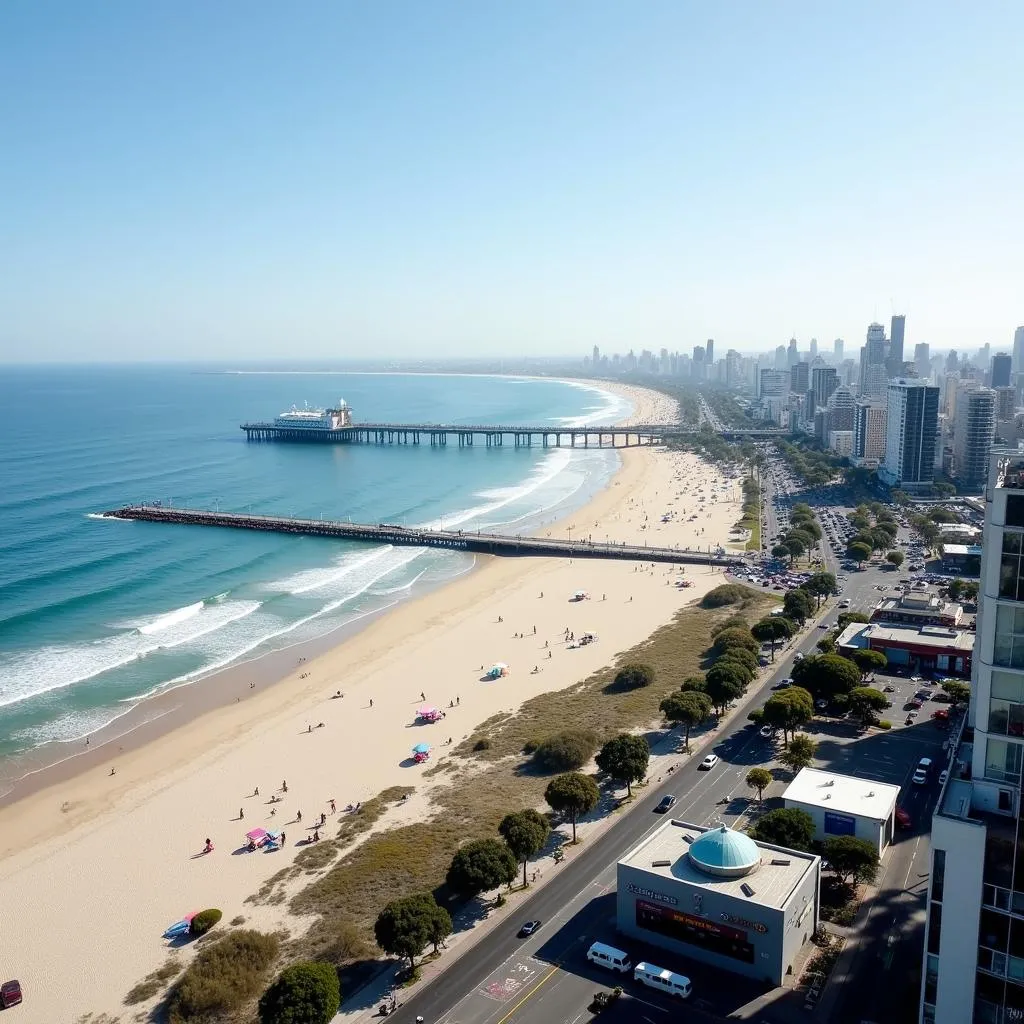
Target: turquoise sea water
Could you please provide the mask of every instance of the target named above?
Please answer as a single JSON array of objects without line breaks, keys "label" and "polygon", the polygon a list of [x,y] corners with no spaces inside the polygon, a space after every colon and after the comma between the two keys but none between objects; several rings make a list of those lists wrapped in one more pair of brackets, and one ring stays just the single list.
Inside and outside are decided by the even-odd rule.
[{"label": "turquoise sea water", "polygon": [[95,518],[106,509],[142,500],[234,510],[524,532],[579,505],[604,484],[619,462],[613,451],[564,450],[247,444],[238,424],[271,417],[293,405],[331,406],[344,397],[358,420],[475,423],[609,423],[628,415],[628,404],[609,393],[563,382],[495,377],[293,372],[216,372],[178,367],[0,369],[0,757],[53,741],[75,741],[118,718],[145,696],[171,686],[194,683],[218,667],[315,637],[399,601],[420,587],[460,575],[473,565],[470,556],[451,552],[347,544],[321,539],[133,523]]}]

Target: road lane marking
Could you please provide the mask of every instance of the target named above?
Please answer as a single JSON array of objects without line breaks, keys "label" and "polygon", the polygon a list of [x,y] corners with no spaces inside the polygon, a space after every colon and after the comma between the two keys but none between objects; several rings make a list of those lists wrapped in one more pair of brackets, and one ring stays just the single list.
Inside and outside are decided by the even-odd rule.
[{"label": "road lane marking", "polygon": [[541,987],[547,983],[560,969],[560,965],[554,965],[545,976],[540,979],[532,989],[528,992],[502,1017],[495,1024],[505,1024],[518,1010],[523,1005],[539,991]]}]

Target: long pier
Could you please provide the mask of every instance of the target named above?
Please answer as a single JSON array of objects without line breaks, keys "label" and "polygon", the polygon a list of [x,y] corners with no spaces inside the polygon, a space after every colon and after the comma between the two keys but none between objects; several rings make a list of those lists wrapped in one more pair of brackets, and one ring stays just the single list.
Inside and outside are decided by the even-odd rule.
[{"label": "long pier", "polygon": [[[355,424],[334,429],[280,426],[272,422],[241,423],[247,441],[341,444],[414,445],[447,446],[450,438],[460,447],[473,447],[475,443],[490,447],[516,447],[550,447],[617,448],[656,445],[697,434],[700,430],[676,425],[658,425],[559,427],[552,426],[370,423]],[[787,432],[777,429],[741,428],[719,432],[727,439],[783,437]]]},{"label": "long pier", "polygon": [[438,548],[502,556],[526,556],[611,559],[652,562],[711,565],[724,568],[744,564],[739,556],[683,549],[544,538],[510,536],[477,532],[428,530],[391,524],[368,525],[328,520],[259,515],[143,504],[129,505],[103,513],[103,517],[170,524],[242,529],[333,538],[343,540],[409,546]]}]

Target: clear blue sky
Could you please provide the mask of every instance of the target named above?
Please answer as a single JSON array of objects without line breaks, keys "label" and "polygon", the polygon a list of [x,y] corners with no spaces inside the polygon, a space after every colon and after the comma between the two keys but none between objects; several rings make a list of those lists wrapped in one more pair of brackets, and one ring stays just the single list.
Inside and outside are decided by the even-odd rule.
[{"label": "clear blue sky", "polygon": [[684,349],[713,335],[717,351],[763,349],[796,337],[861,344],[868,321],[906,312],[908,345],[1007,347],[1024,313],[1024,3],[643,2],[594,0],[271,3],[182,0],[11,0],[0,7],[0,361],[539,354],[668,346]]}]

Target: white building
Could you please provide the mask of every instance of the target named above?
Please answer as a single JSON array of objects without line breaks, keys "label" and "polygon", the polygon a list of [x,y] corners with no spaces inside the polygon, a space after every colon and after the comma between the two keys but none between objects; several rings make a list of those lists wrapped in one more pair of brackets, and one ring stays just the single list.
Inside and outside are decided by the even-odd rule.
[{"label": "white building", "polygon": [[902,379],[889,383],[887,395],[887,429],[885,458],[880,468],[880,475],[888,485],[911,491],[930,488],[933,482],[938,418],[939,390],[918,379]]},{"label": "white building", "polygon": [[854,836],[872,843],[880,856],[892,839],[895,823],[895,813],[900,787],[804,767],[783,794],[784,807],[805,811],[815,822],[815,839],[822,841],[839,836]]},{"label": "white building", "polygon": [[1024,835],[1021,828],[1021,783],[1024,766],[1024,450],[998,449],[992,452],[985,501],[985,519],[976,649],[973,661],[971,702],[963,729],[951,739],[950,777],[940,793],[932,824],[932,857],[920,1019],[925,1024],[965,1024],[969,1022],[1007,1022],[1024,1018]]},{"label": "white building", "polygon": [[830,430],[828,437],[828,446],[837,456],[850,458],[853,454],[854,432],[851,430]]},{"label": "white building", "polygon": [[853,458],[859,464],[877,466],[884,457],[886,449],[886,435],[887,409],[885,405],[869,401],[861,401],[856,404],[854,414],[854,433]]},{"label": "white building", "polygon": [[963,487],[980,489],[984,485],[988,470],[988,455],[993,443],[996,422],[995,393],[992,389],[981,387],[973,382],[962,382],[957,394],[953,436],[953,475]]}]

